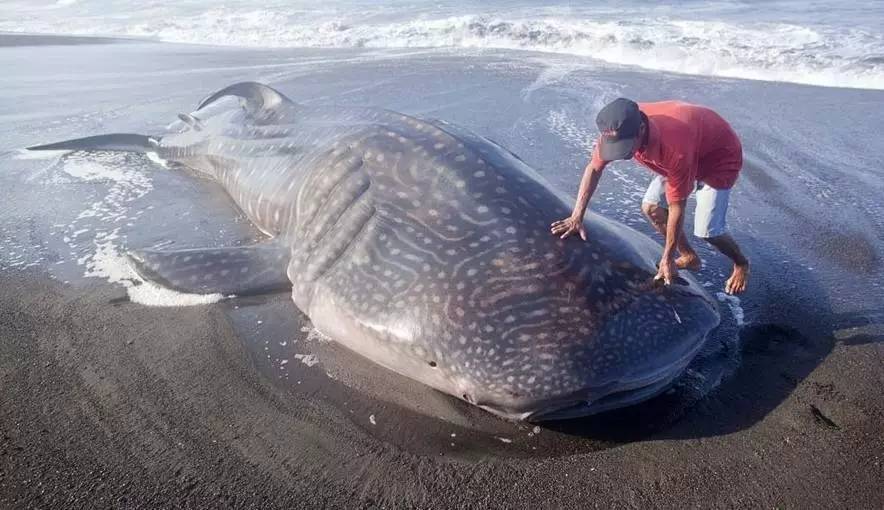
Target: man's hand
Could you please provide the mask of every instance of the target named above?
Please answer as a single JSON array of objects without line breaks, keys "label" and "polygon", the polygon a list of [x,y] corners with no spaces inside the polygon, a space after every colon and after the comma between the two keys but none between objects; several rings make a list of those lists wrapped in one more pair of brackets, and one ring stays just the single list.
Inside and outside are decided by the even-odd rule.
[{"label": "man's hand", "polygon": [[557,221],[551,224],[551,234],[560,236],[561,239],[565,239],[576,233],[585,241],[587,240],[587,233],[582,220],[569,217],[562,220]]},{"label": "man's hand", "polygon": [[678,277],[678,270],[674,257],[664,255],[660,262],[657,275],[655,276],[655,280],[659,280],[662,279],[666,285],[669,285],[676,281]]}]

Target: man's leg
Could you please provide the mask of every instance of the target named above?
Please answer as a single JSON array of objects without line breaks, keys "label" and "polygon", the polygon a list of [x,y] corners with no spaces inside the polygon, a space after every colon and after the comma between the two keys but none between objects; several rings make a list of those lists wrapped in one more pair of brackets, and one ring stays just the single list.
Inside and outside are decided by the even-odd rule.
[{"label": "man's leg", "polygon": [[[661,176],[656,176],[647,189],[642,202],[642,211],[651,224],[665,239],[668,216],[668,205],[665,198],[665,179]],[[695,251],[690,245],[683,230],[675,243],[680,255],[676,260],[677,268],[698,271],[701,266],[701,260]]]},{"label": "man's leg", "polygon": [[725,292],[729,294],[738,294],[744,292],[747,286],[749,275],[749,261],[742,253],[736,241],[729,234],[722,234],[722,235],[704,239],[725,255],[730,258],[734,265],[732,273],[725,284]]},{"label": "man's leg", "polygon": [[704,239],[733,262],[733,270],[731,275],[725,283],[725,292],[729,294],[738,294],[745,291],[749,276],[749,261],[742,253],[737,243],[726,231],[726,213],[729,199],[730,189],[716,189],[704,184],[696,193],[697,205],[695,213],[695,235]]}]

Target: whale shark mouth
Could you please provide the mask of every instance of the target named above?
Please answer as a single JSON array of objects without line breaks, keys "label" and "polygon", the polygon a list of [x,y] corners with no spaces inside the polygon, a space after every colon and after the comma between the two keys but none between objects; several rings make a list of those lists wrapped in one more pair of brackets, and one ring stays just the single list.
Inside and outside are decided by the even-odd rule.
[{"label": "whale shark mouth", "polygon": [[598,387],[590,387],[558,398],[538,400],[520,405],[516,408],[508,408],[491,404],[477,404],[484,409],[506,419],[535,422],[565,420],[585,417],[636,404],[650,399],[666,391],[684,372],[700,350],[706,343],[708,337],[696,343],[684,355],[674,362],[644,377],[626,381],[617,381]]},{"label": "whale shark mouth", "polygon": [[601,413],[607,411],[633,405],[652,398],[667,390],[682,373],[686,367],[681,367],[680,369],[674,370],[655,382],[629,389],[615,391],[594,400],[580,400],[568,402],[562,402],[528,414],[524,419],[528,421],[549,421],[579,418]]}]

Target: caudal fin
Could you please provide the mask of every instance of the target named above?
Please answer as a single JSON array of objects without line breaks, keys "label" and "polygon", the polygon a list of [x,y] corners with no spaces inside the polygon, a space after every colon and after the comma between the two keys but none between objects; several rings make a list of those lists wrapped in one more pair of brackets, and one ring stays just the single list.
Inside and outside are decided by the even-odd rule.
[{"label": "caudal fin", "polygon": [[159,145],[159,141],[149,136],[139,134],[118,133],[86,137],[47,144],[28,147],[28,150],[38,151],[45,150],[90,151],[102,151],[145,152],[155,152]]}]

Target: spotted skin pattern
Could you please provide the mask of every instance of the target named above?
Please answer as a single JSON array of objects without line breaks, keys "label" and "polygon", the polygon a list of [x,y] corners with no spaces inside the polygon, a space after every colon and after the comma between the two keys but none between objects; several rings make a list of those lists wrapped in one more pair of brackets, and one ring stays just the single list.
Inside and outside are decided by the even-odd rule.
[{"label": "spotted skin pattern", "polygon": [[592,214],[586,219],[590,241],[562,240],[548,234],[551,220],[569,214],[568,205],[529,166],[495,143],[457,127],[382,110],[312,107],[294,104],[271,89],[255,84],[251,100],[222,108],[224,93],[216,94],[208,109],[194,112],[199,128],[187,123],[161,140],[161,154],[219,181],[252,222],[286,246],[293,301],[330,338],[388,368],[508,418],[536,420],[584,415],[640,401],[664,389],[685,367],[720,320],[714,303],[692,279],[668,288],[650,284],[660,247],[634,230]]}]

